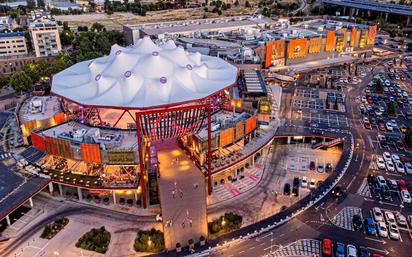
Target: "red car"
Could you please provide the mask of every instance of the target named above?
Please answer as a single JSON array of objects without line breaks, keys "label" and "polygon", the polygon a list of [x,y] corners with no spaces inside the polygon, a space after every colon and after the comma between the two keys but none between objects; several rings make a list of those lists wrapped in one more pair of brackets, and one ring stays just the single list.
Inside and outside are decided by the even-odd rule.
[{"label": "red car", "polygon": [[408,190],[408,188],[406,182],[403,180],[399,180],[398,183],[398,187],[400,191],[404,190]]},{"label": "red car", "polygon": [[405,149],[404,146],[403,142],[400,140],[399,139],[396,143],[396,147],[400,150],[403,151]]},{"label": "red car", "polygon": [[381,131],[385,131],[385,125],[383,123],[379,123],[378,126],[379,130]]},{"label": "red car", "polygon": [[373,252],[372,257],[382,257],[384,256],[376,253],[374,253]]},{"label": "red car", "polygon": [[400,157],[401,162],[404,163],[409,162],[409,158],[406,156],[404,155]]},{"label": "red car", "polygon": [[310,170],[315,170],[315,166],[316,166],[314,161],[311,161],[310,164]]},{"label": "red car", "polygon": [[331,256],[332,254],[332,241],[329,239],[323,239],[322,242],[322,254],[327,256]]},{"label": "red car", "polygon": [[369,122],[365,122],[364,125],[365,128],[367,129],[371,129],[371,124]]},{"label": "red car", "polygon": [[368,97],[367,98],[367,102],[370,104],[374,103],[373,102],[373,100],[370,96]]}]

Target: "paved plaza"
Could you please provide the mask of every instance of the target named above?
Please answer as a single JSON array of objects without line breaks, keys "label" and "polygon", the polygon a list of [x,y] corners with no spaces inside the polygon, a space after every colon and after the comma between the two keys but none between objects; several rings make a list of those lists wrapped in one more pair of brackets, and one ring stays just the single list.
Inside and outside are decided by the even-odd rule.
[{"label": "paved plaza", "polygon": [[206,188],[204,176],[187,155],[179,146],[174,138],[163,142],[159,142],[156,146],[158,156],[160,173],[159,186],[164,229],[165,244],[167,249],[174,249],[177,242],[183,245],[187,245],[190,238],[197,242],[201,236],[207,237],[208,232],[207,227],[206,198]]}]

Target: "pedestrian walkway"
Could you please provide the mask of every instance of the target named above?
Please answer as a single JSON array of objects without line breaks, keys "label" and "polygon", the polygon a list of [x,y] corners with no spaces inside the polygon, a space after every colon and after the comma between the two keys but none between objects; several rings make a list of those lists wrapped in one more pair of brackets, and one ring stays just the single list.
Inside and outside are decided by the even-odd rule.
[{"label": "pedestrian walkway", "polygon": [[309,239],[302,239],[297,241],[296,241],[284,247],[282,247],[275,251],[275,252],[271,255],[276,257],[299,256],[321,256],[321,249],[320,244],[321,244],[319,240]]},{"label": "pedestrian walkway", "polygon": [[179,146],[176,139],[169,139],[155,145],[158,155],[160,175],[159,186],[162,214],[164,231],[165,245],[167,249],[174,249],[177,242],[183,246],[187,245],[189,239],[193,239],[195,243],[199,241],[200,236],[207,237],[208,233],[207,226],[206,199],[206,192],[205,177],[193,162]]},{"label": "pedestrian walkway", "polygon": [[357,194],[362,195],[360,196],[369,197],[370,199],[371,195],[371,194],[369,186],[367,182],[367,181],[366,177],[362,182],[362,183],[357,192]]},{"label": "pedestrian walkway", "polygon": [[258,185],[262,178],[265,165],[265,162],[267,158],[263,156],[256,162],[254,167],[247,171],[241,176],[235,180],[231,182],[226,182],[225,184],[214,186],[212,195],[209,198],[209,204],[213,204],[227,200],[235,197],[245,192]]},{"label": "pedestrian walkway", "polygon": [[359,215],[363,220],[362,215],[362,211],[360,208],[351,206],[349,207],[344,207],[336,216],[332,217],[331,218],[331,222],[335,225],[341,228],[348,230],[354,231],[353,226],[353,216],[355,215]]}]

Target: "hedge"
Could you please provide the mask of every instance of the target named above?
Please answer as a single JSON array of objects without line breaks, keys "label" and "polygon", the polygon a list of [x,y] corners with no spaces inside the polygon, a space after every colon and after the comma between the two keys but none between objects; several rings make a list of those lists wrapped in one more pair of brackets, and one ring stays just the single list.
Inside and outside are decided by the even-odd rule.
[{"label": "hedge", "polygon": [[111,233],[106,230],[104,226],[100,227],[102,228],[96,229],[94,228],[82,236],[78,241],[75,246],[83,249],[93,251],[104,254],[108,249],[108,246],[110,242],[111,238]]},{"label": "hedge", "polygon": [[164,240],[164,236],[162,231],[153,228],[150,230],[142,230],[137,233],[137,236],[134,243],[134,248],[136,252],[154,252],[154,253],[163,251],[165,249]]},{"label": "hedge", "polygon": [[59,232],[68,224],[69,220],[70,219],[64,218],[62,218],[55,221],[51,224],[47,224],[44,229],[40,236],[42,238],[51,240],[50,239],[52,238]]}]

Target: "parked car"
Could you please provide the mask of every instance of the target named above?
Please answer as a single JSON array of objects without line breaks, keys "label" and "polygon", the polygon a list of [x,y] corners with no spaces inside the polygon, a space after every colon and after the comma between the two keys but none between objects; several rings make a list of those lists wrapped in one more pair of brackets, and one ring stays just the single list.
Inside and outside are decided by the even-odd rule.
[{"label": "parked car", "polygon": [[315,189],[316,187],[316,180],[313,178],[312,178],[309,184],[309,189]]},{"label": "parked car", "polygon": [[303,188],[307,188],[308,185],[307,178],[308,177],[304,176],[301,181],[301,185]]},{"label": "parked car", "polygon": [[397,140],[399,141],[396,141],[396,146],[398,150],[403,151],[405,150],[405,147],[402,141],[401,140]]},{"label": "parked car", "polygon": [[386,164],[386,169],[391,172],[394,172],[395,171],[395,167],[392,161],[387,161]]},{"label": "parked car", "polygon": [[372,212],[375,222],[383,222],[383,214],[380,208],[378,207],[374,207],[372,210]]},{"label": "parked car", "polygon": [[331,163],[327,163],[325,167],[325,172],[328,173],[333,171],[333,165]]},{"label": "parked car", "polygon": [[374,186],[376,182],[376,179],[374,175],[373,174],[369,174],[367,178],[368,185],[370,186]]},{"label": "parked car", "polygon": [[407,221],[406,217],[399,212],[396,212],[395,216],[396,218],[397,224],[402,227],[407,227]]},{"label": "parked car", "polygon": [[389,187],[386,185],[385,185],[381,187],[381,193],[382,199],[389,200],[391,199],[391,196]]},{"label": "parked car", "polygon": [[293,181],[292,193],[294,196],[298,196],[299,194],[299,189],[300,181],[298,177],[295,177]]},{"label": "parked car", "polygon": [[322,240],[322,255],[325,256],[332,256],[332,241],[329,239],[326,238]]},{"label": "parked car", "polygon": [[405,168],[403,164],[399,161],[397,162],[395,162],[396,171],[401,173],[405,173]]},{"label": "parked car", "polygon": [[392,161],[395,162],[400,162],[400,158],[399,155],[395,154],[392,154],[391,157]]},{"label": "parked car", "polygon": [[406,173],[411,174],[412,174],[412,164],[409,162],[405,162],[404,164]]},{"label": "parked car", "polygon": [[358,231],[363,229],[363,224],[362,219],[360,215],[353,215],[352,221],[353,223],[353,228]]},{"label": "parked car", "polygon": [[347,246],[347,257],[357,257],[357,250],[355,246],[350,244],[348,245]]},{"label": "parked car", "polygon": [[384,237],[388,237],[388,230],[386,226],[385,222],[381,221],[377,223],[377,229],[379,236]]},{"label": "parked car", "polygon": [[384,152],[382,155],[383,159],[384,157],[385,162],[392,161],[391,156],[389,152]]},{"label": "parked car", "polygon": [[316,166],[314,161],[311,161],[310,164],[310,170],[315,170],[315,168]]},{"label": "parked car", "polygon": [[388,224],[396,224],[396,222],[395,217],[393,213],[389,211],[385,211],[385,219]]},{"label": "parked car", "polygon": [[317,172],[322,173],[324,170],[323,163],[318,163],[317,170]]},{"label": "parked car", "polygon": [[336,244],[335,251],[335,257],[345,257],[345,245],[341,243],[337,242]]},{"label": "parked car", "polygon": [[399,240],[400,238],[400,236],[398,228],[396,224],[391,223],[388,227],[389,227],[389,237],[394,240]]},{"label": "parked car", "polygon": [[395,190],[399,189],[398,188],[397,181],[393,179],[389,180],[388,179],[387,183],[390,189]]},{"label": "parked car", "polygon": [[407,187],[406,181],[402,179],[398,181],[398,187],[399,191],[405,190],[409,189]]},{"label": "parked car", "polygon": [[408,190],[403,190],[400,192],[402,200],[404,203],[411,203],[412,201],[410,194]]},{"label": "parked car", "polygon": [[367,233],[367,234],[372,235],[376,235],[377,232],[376,229],[375,223],[371,217],[367,217],[369,218],[365,219],[364,223],[365,229]]},{"label": "parked car", "polygon": [[364,247],[360,247],[359,250],[359,257],[370,257],[370,253],[368,249]]},{"label": "parked car", "polygon": [[287,182],[284,186],[284,190],[283,191],[284,195],[290,195],[290,184],[288,183]]},{"label": "parked car", "polygon": [[376,163],[378,168],[379,169],[384,170],[386,166],[385,167],[385,162],[383,158],[381,157],[377,157]]},{"label": "parked car", "polygon": [[387,185],[386,181],[383,176],[378,176],[377,179],[377,184],[380,188],[381,187],[385,185]]}]

